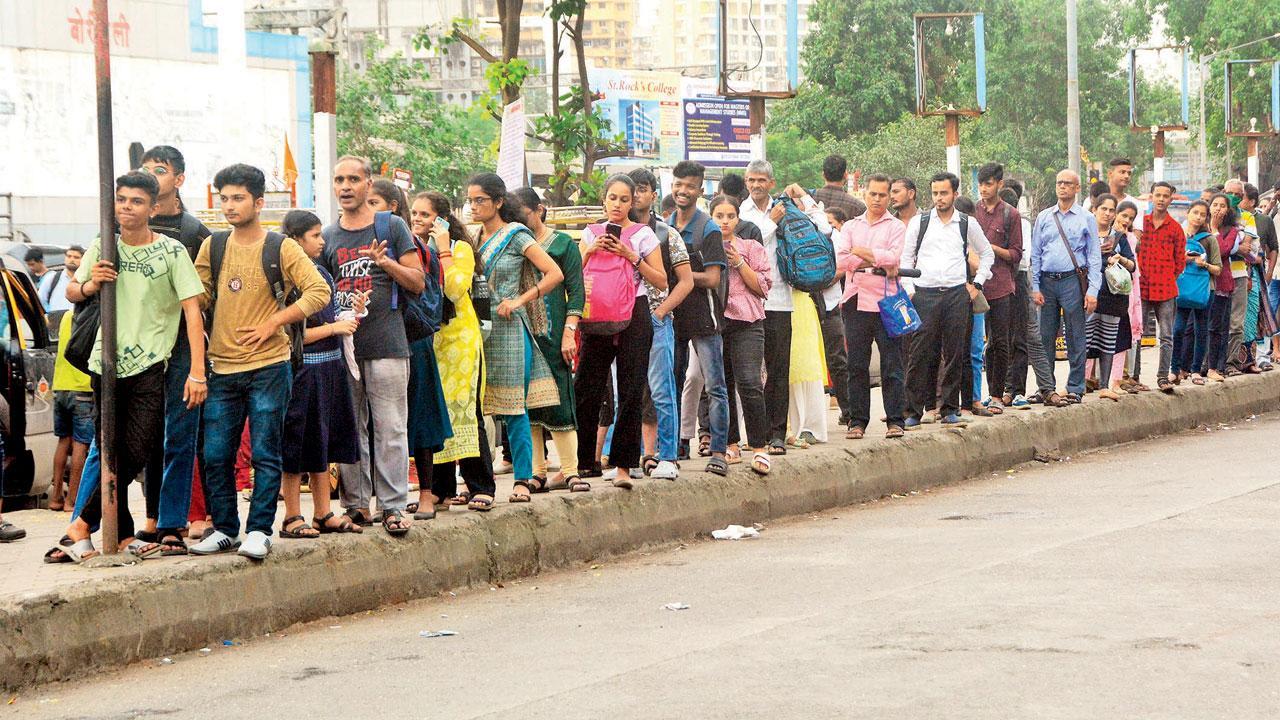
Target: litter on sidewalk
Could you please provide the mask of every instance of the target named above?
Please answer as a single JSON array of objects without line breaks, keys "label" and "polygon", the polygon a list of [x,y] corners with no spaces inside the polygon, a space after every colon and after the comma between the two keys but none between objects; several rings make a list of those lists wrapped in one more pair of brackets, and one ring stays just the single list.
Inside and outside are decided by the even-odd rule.
[{"label": "litter on sidewalk", "polygon": [[743,539],[756,538],[760,536],[760,532],[755,527],[746,527],[739,525],[730,525],[721,530],[716,530],[711,533],[713,538],[719,540],[739,540]]},{"label": "litter on sidewalk", "polygon": [[419,634],[420,637],[425,638],[448,637],[459,635],[456,631],[448,630],[431,631],[429,630],[422,630]]},{"label": "litter on sidewalk", "polygon": [[663,605],[663,609],[668,610],[677,611],[690,609],[690,606],[686,604],[678,602],[674,602]]}]

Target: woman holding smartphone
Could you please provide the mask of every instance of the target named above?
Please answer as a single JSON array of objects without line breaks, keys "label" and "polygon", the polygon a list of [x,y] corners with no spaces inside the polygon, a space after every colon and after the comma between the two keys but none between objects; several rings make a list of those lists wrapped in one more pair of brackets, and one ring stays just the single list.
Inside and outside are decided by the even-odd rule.
[{"label": "woman holding smartphone", "polygon": [[[606,180],[604,192],[605,224],[593,224],[584,229],[581,237],[587,305],[580,328],[583,333],[578,372],[574,385],[577,418],[595,418],[599,413],[613,362],[617,362],[618,406],[609,456],[617,471],[614,486],[631,489],[630,469],[641,467],[641,424],[652,332],[646,287],[641,278],[657,289],[667,289],[668,283],[657,236],[647,225],[636,220],[633,210],[635,184],[628,175],[618,174]],[[591,467],[596,452],[596,424],[584,421],[578,427],[578,468]]]},{"label": "woman holding smartphone", "polygon": [[735,391],[740,399],[747,432],[747,440],[753,451],[751,469],[761,476],[769,474],[771,466],[768,450],[769,424],[761,375],[765,349],[764,321],[765,317],[764,302],[772,285],[771,267],[764,247],[759,242],[737,238],[739,200],[733,197],[720,195],[712,199],[709,208],[712,219],[720,228],[727,262],[728,290],[724,313],[723,339],[725,376],[729,399],[728,456],[730,461],[741,457],[739,429]]},{"label": "woman holding smartphone", "polygon": [[480,391],[483,368],[483,341],[479,322],[470,298],[476,266],[474,247],[461,222],[452,214],[450,201],[442,194],[430,191],[417,194],[411,207],[411,231],[438,253],[443,273],[443,293],[453,307],[452,317],[446,315],[443,325],[433,336],[433,349],[440,373],[445,405],[453,434],[437,452],[415,453],[415,464],[419,487],[417,502],[407,507],[417,521],[433,519],[438,511],[447,511],[457,492],[457,477],[459,469],[468,491],[461,503],[465,505],[468,497],[494,497],[495,484],[489,448],[480,406]]}]

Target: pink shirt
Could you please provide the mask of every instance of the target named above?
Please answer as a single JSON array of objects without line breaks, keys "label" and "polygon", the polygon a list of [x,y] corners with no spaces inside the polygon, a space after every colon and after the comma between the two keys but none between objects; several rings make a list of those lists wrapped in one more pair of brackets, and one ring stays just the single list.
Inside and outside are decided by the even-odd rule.
[{"label": "pink shirt", "polygon": [[[745,322],[759,321],[765,319],[764,298],[756,295],[746,286],[741,274],[742,269],[730,266],[726,269],[729,274],[727,300],[724,314],[725,318]],[[754,271],[762,291],[767,296],[772,285],[771,267],[764,246],[753,240],[746,240],[735,237],[732,240],[733,246],[740,254],[744,263]]]},{"label": "pink shirt", "polygon": [[[863,263],[863,259],[852,253],[852,248],[869,248],[875,257],[874,267],[889,268],[898,267],[902,253],[906,227],[904,223],[887,212],[873,224],[869,224],[867,214],[851,219],[844,224],[835,245],[837,269],[846,273],[845,291],[841,304],[857,295],[857,311],[878,312],[878,302],[885,297],[886,281],[885,277],[854,271]],[[896,291],[898,285],[891,279],[888,283],[889,291]]]}]

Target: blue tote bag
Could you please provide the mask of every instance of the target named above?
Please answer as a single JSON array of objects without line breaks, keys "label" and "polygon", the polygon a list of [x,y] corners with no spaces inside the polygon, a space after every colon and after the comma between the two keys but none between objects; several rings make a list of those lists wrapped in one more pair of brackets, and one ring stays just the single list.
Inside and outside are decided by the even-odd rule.
[{"label": "blue tote bag", "polygon": [[[1177,278],[1178,295],[1176,301],[1177,307],[1187,309],[1200,310],[1208,307],[1210,302],[1211,288],[1211,277],[1207,269],[1199,267],[1192,261],[1188,261],[1183,271]],[[1187,251],[1204,255],[1205,251],[1204,247],[1197,241],[1205,237],[1209,237],[1207,233],[1199,233],[1186,243]]]},{"label": "blue tote bag", "polygon": [[908,295],[898,282],[896,291],[892,296],[889,292],[888,278],[885,278],[885,297],[878,303],[880,315],[887,335],[894,338],[905,336],[920,329],[922,325],[920,318]]}]

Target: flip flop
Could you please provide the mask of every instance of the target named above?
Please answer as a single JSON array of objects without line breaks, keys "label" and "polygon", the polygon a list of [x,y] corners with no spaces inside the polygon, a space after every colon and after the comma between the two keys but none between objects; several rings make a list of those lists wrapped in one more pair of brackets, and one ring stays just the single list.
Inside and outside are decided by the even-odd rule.
[{"label": "flip flop", "polygon": [[565,481],[571,493],[582,492],[589,492],[591,489],[591,483],[577,476],[569,476]]},{"label": "flip flop", "polygon": [[135,534],[135,539],[126,546],[126,551],[135,555],[140,559],[146,559],[155,556],[161,552],[161,545],[157,542],[150,542],[138,539]]},{"label": "flip flop", "polygon": [[757,474],[761,476],[768,476],[771,470],[771,463],[767,454],[758,452],[753,455],[751,465],[751,469]]},{"label": "flip flop", "polygon": [[159,541],[161,556],[180,556],[189,554],[188,547],[179,535],[175,533],[166,533]]},{"label": "flip flop", "polygon": [[480,512],[490,512],[493,508],[494,500],[486,495],[475,494],[466,505],[470,510]]}]

